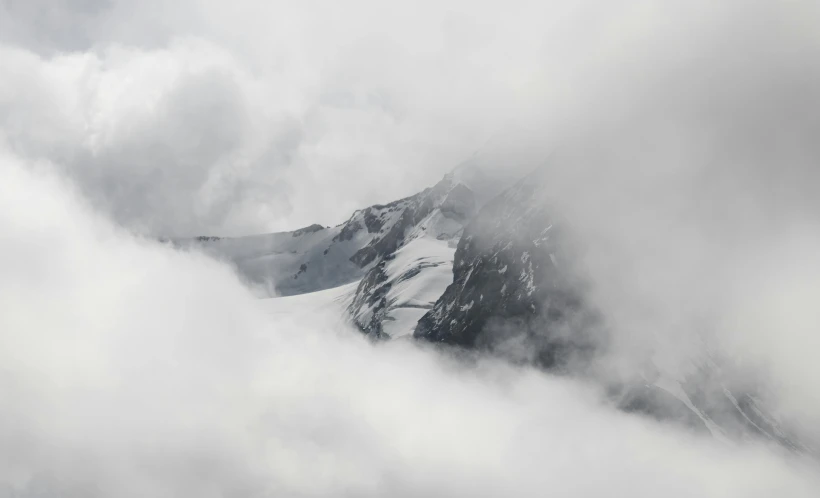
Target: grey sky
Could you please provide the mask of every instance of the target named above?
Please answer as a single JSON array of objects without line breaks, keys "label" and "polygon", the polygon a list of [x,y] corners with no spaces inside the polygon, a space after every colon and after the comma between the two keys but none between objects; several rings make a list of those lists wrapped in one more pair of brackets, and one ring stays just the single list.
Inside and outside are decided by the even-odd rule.
[{"label": "grey sky", "polygon": [[179,2],[64,1],[22,2],[13,0],[2,3],[2,80],[0,97],[2,138],[21,156],[51,161],[73,179],[95,203],[119,221],[140,231],[180,235],[199,233],[235,234],[290,228],[313,222],[339,223],[355,208],[411,194],[435,182],[524,108],[539,72],[545,34],[539,29],[542,7],[525,3],[502,10],[466,2],[408,4],[388,6],[380,2],[210,2],[187,0]]},{"label": "grey sky", "polygon": [[544,140],[551,140],[550,123],[587,113],[582,105],[604,85],[628,78],[633,50],[647,46],[674,56],[682,39],[670,40],[670,32],[691,41],[716,19],[732,19],[733,11],[705,2],[591,1],[465,1],[380,2],[376,0],[283,2],[234,1],[4,0],[0,5],[0,107],[0,134],[10,147],[25,158],[50,161],[80,185],[86,195],[118,221],[138,231],[175,235],[248,233],[292,228],[310,223],[339,223],[355,208],[408,195],[430,185],[496,135],[516,126],[543,131]]}]

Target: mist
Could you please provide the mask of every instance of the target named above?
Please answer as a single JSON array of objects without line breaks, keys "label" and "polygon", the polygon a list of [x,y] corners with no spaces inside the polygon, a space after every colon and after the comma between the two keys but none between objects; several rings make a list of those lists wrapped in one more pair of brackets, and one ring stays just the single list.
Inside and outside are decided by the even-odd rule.
[{"label": "mist", "polygon": [[718,361],[727,384],[748,387],[756,384],[776,412],[817,442],[820,416],[816,361],[806,352],[815,350],[820,317],[813,303],[820,292],[817,276],[818,260],[820,153],[815,137],[820,121],[820,66],[817,62],[820,45],[807,23],[798,19],[802,2],[786,7],[751,1],[737,9],[719,8],[720,13],[696,24],[698,39],[676,25],[663,37],[664,46],[632,46],[625,76],[611,73],[606,63],[595,69],[608,76],[586,98],[564,105],[569,112],[558,120],[555,145],[541,172],[545,200],[573,233],[580,249],[573,257],[576,268],[590,283],[588,300],[598,307],[610,329],[606,355],[601,360],[609,377],[684,376],[696,373],[702,363]]},{"label": "mist", "polygon": [[614,409],[600,384],[482,357],[468,365],[437,349],[406,340],[372,345],[330,309],[271,315],[227,266],[194,252],[177,251],[153,241],[157,236],[240,235],[340,222],[355,209],[416,193],[459,164],[476,162],[507,181],[536,166],[550,214],[571,230],[577,250],[569,264],[587,284],[585,297],[606,320],[607,341],[596,358],[595,374],[609,380],[688,375],[704,362],[719,361],[727,384],[750,387],[808,443],[820,442],[820,369],[817,365],[820,285],[820,152],[816,137],[820,121],[820,12],[812,2],[458,2],[387,6],[380,2],[269,3],[66,1],[0,3],[0,399],[0,493],[10,497],[247,496],[761,496],[817,496],[820,483],[816,455],[792,453],[756,440],[725,442]]},{"label": "mist", "polygon": [[273,320],[228,269],[202,256],[178,252],[129,234],[94,213],[75,191],[47,171],[35,173],[5,153],[2,192],[2,281],[0,285],[4,408],[0,425],[0,475],[9,496],[385,496],[542,495],[546,489],[566,497],[627,493],[634,496],[770,496],[774,492],[813,497],[819,483],[814,464],[753,444],[727,445],[608,409],[593,387],[487,361],[468,369],[433,352],[397,342],[378,348],[326,316],[311,314]]},{"label": "mist", "polygon": [[[524,50],[530,40],[510,35],[536,6],[509,10],[501,23],[492,6],[459,1],[447,5],[431,2],[389,7],[374,1],[302,3],[241,1],[229,3],[201,1],[155,2],[63,0],[1,3],[0,8],[2,137],[16,153],[29,160],[50,160],[71,177],[95,206],[135,232],[168,236],[241,235],[291,229],[315,223],[338,224],[355,209],[411,195],[435,182],[526,106],[517,92],[534,69],[528,67],[541,44],[538,31],[531,31],[532,47],[513,60],[505,56],[506,48]],[[332,206],[315,201],[326,194],[335,197]]]}]

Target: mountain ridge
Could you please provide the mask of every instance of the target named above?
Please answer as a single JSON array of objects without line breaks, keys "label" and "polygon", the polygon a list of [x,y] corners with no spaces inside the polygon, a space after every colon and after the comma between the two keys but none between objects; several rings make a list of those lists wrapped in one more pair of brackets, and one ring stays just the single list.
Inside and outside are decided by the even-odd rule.
[{"label": "mountain ridge", "polygon": [[599,384],[608,392],[610,402],[621,410],[667,421],[722,439],[745,439],[751,434],[794,451],[808,452],[808,448],[776,422],[754,391],[731,389],[723,377],[722,369],[708,354],[692,375],[677,377],[664,373],[649,359],[633,366],[637,375],[627,380],[612,380],[595,369],[594,360],[605,352],[610,332],[592,303],[585,301],[584,283],[573,270],[571,234],[542,197],[543,172],[536,170],[499,192],[480,206],[471,188],[449,174],[432,187],[393,202],[356,210],[346,222],[331,228],[315,224],[290,232],[229,239],[211,237],[190,239],[178,245],[197,248],[233,264],[242,277],[267,289],[269,295],[293,296],[359,282],[341,299],[346,319],[372,340],[412,339],[488,353],[556,373],[578,376]]}]

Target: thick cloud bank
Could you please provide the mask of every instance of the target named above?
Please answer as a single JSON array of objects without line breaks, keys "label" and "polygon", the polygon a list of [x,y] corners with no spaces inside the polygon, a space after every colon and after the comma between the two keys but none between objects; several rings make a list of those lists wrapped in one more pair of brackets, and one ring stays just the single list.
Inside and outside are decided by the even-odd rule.
[{"label": "thick cloud bank", "polygon": [[[547,120],[564,134],[574,117],[583,123],[606,117],[610,106],[633,105],[616,93],[601,109],[600,94],[631,84],[634,77],[653,71],[657,60],[699,59],[710,53],[715,33],[769,33],[763,44],[777,44],[794,34],[813,30],[819,16],[815,2],[592,0],[505,1],[427,0],[397,4],[373,0],[287,2],[180,0],[5,0],[0,7],[0,136],[23,158],[54,161],[98,207],[131,228],[159,236],[236,235],[342,222],[351,211],[376,202],[388,202],[426,188],[500,132],[509,135],[515,124],[539,131],[538,141],[553,142],[555,129],[542,125]],[[677,84],[709,85],[712,71],[678,74]],[[760,47],[738,44],[732,55],[753,65]],[[508,168],[520,155],[501,157],[497,167]],[[654,52],[655,62],[635,56],[637,52]],[[809,57],[786,51],[784,61]]]},{"label": "thick cloud bank", "polygon": [[[591,297],[612,330],[612,359],[622,370],[642,370],[648,358],[673,379],[696,375],[703,364],[715,360],[724,370],[725,381],[734,388],[761,391],[780,415],[820,442],[820,373],[814,353],[819,348],[820,314],[815,304],[820,296],[820,196],[820,147],[817,140],[820,122],[820,44],[814,28],[820,20],[816,8],[807,3],[725,2],[699,22],[670,24],[662,45],[640,44],[631,47],[629,64],[618,57],[611,62],[625,74],[613,79],[596,78],[574,116],[556,124],[562,138],[545,171],[546,198],[583,243],[577,262],[590,277]],[[691,19],[692,10],[683,8],[682,18]],[[611,74],[602,63],[597,74]]]},{"label": "thick cloud bank", "polygon": [[490,31],[482,24],[493,16],[493,9],[455,1],[451,9],[432,1],[390,7],[380,2],[212,2],[197,0],[139,2],[115,0],[11,1],[0,4],[0,135],[17,153],[33,160],[48,159],[58,164],[94,204],[134,230],[161,235],[236,235],[342,222],[354,209],[410,195],[434,183],[522,107],[515,89],[524,84],[532,54],[510,59],[501,48],[523,46],[527,39],[505,37],[526,14],[513,11]]},{"label": "thick cloud bank", "polygon": [[814,464],[761,447],[725,445],[615,412],[598,403],[598,394],[583,385],[489,363],[467,371],[445,359],[400,342],[377,348],[322,317],[272,320],[226,268],[199,256],[179,252],[126,234],[95,213],[45,167],[25,166],[4,151],[0,189],[0,309],[0,395],[5,402],[0,418],[0,481],[7,496],[478,496],[675,496],[814,497],[820,483]]}]

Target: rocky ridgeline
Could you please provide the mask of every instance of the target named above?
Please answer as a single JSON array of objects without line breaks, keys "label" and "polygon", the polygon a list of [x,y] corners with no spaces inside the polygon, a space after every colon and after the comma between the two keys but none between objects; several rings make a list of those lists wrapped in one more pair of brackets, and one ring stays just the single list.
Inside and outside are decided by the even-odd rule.
[{"label": "rocky ridgeline", "polygon": [[[392,336],[385,331],[385,322],[396,321],[392,313],[399,309],[424,311],[432,306],[432,300],[412,302],[412,297],[405,292],[399,292],[400,287],[406,289],[413,283],[422,283],[424,294],[436,296],[443,291],[443,285],[435,285],[434,279],[427,278],[431,271],[449,273],[452,263],[450,242],[458,239],[466,221],[470,219],[475,209],[472,191],[463,184],[454,183],[449,175],[435,186],[407,200],[399,218],[383,236],[373,240],[370,244],[354,254],[351,260],[361,266],[373,264],[361,281],[348,308],[353,321],[364,333],[374,339],[384,339]],[[423,243],[413,243],[419,239],[426,239],[427,247],[438,246],[437,255],[426,254],[423,248],[420,253],[415,249]],[[399,334],[411,334],[414,323],[409,323]],[[396,258],[400,249],[405,257]],[[442,248],[445,255],[441,256]]]},{"label": "rocky ridgeline", "polygon": [[625,381],[615,381],[595,368],[595,359],[605,353],[611,332],[606,330],[606,321],[586,299],[589,294],[573,266],[576,255],[568,228],[544,202],[542,176],[537,171],[492,197],[486,184],[481,197],[484,206],[478,206],[473,190],[450,174],[433,187],[410,197],[356,211],[347,221],[333,228],[313,225],[291,232],[236,238],[200,237],[180,245],[195,245],[231,263],[247,281],[276,288],[268,294],[288,295],[306,293],[359,281],[355,291],[348,296],[347,309],[351,322],[369,338],[381,340],[403,337],[501,356],[519,362],[601,383],[615,406],[724,438],[739,439],[756,436],[798,451],[808,451],[773,418],[756,392],[731,386],[726,363],[709,354],[687,374],[676,378],[663,373],[649,360],[633,368],[638,374]]}]

